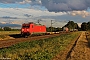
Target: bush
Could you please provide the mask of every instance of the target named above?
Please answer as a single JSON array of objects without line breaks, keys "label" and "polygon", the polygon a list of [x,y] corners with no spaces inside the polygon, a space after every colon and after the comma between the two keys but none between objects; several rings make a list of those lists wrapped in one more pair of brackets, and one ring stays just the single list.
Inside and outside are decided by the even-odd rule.
[{"label": "bush", "polygon": [[11,28],[9,27],[4,27],[4,29],[3,27],[4,31],[11,31]]}]

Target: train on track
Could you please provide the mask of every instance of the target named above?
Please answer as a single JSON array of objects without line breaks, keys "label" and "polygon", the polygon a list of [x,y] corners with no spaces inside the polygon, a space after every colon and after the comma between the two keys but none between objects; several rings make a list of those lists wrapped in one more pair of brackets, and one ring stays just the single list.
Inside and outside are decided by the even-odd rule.
[{"label": "train on track", "polygon": [[36,24],[32,22],[28,22],[30,23],[23,23],[22,25],[21,32],[21,36],[28,37],[30,35],[34,34],[39,33],[52,34],[56,34],[64,32],[65,33],[70,32],[72,31],[68,31],[70,30],[66,27],[63,28],[63,31],[55,32],[47,32],[46,30],[46,26],[44,25]]},{"label": "train on track", "polygon": [[35,33],[46,33],[46,26],[44,25],[39,25],[32,22],[28,23],[24,23],[22,24],[21,33],[22,36],[26,37]]}]

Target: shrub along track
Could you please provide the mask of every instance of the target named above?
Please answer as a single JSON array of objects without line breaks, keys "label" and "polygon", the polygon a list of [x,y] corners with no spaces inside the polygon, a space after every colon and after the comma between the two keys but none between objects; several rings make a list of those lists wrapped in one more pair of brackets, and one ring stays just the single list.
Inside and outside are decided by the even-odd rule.
[{"label": "shrub along track", "polygon": [[[87,46],[88,46],[88,41],[87,43],[85,32],[82,32],[81,34],[77,36],[78,37],[73,40],[72,41],[66,48],[67,49],[62,50],[64,51],[58,52],[61,54],[59,54],[52,59],[53,60],[90,60],[90,52],[89,54],[90,50]],[[38,36],[26,38],[17,38],[12,40],[8,40],[0,41],[0,48],[8,47],[17,43],[24,42],[25,41],[29,41],[43,39],[57,36],[60,36],[60,34],[52,34],[54,35],[50,35]]]},{"label": "shrub along track", "polygon": [[67,48],[62,51],[51,60],[68,60],[70,58],[73,51],[73,50],[77,44],[78,41],[82,34],[83,33],[79,34],[76,38],[75,37],[73,41],[72,39],[72,42],[66,47]]},{"label": "shrub along track", "polygon": [[25,38],[18,38],[7,40],[1,40],[0,43],[0,48],[3,48],[8,47],[17,43],[28,41],[37,40],[48,38],[58,36],[60,36],[60,34],[51,34],[53,35],[49,35],[37,36]]},{"label": "shrub along track", "polygon": [[82,32],[82,34],[78,40],[75,47],[74,48],[71,53],[69,58],[66,60],[90,60],[90,46],[88,45],[88,41],[86,36],[88,36],[84,33],[86,32]]},{"label": "shrub along track", "polygon": [[68,45],[66,49],[63,51],[59,53],[61,54],[59,54],[51,60],[90,60],[90,46],[88,44],[87,38],[85,32],[82,32],[81,36],[76,39],[78,40],[72,41],[72,43]]}]

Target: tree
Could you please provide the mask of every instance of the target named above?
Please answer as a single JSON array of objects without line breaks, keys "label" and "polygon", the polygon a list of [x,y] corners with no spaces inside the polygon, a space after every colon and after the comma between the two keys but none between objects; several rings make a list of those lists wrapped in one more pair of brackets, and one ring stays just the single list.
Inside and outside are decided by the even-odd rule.
[{"label": "tree", "polygon": [[75,23],[74,26],[75,29],[79,29],[79,27],[77,23]]},{"label": "tree", "polygon": [[90,20],[87,24],[87,30],[90,30]]},{"label": "tree", "polygon": [[74,29],[74,22],[72,21],[70,21],[64,26],[67,27],[70,29]]},{"label": "tree", "polygon": [[79,29],[79,28],[78,24],[73,22],[74,21],[70,21],[63,27],[66,27],[70,29]]},{"label": "tree", "polygon": [[88,28],[88,26],[86,22],[83,22],[81,25],[81,29],[84,31],[86,31]]},{"label": "tree", "polygon": [[3,31],[3,28],[1,26],[0,31]]},{"label": "tree", "polygon": [[9,27],[4,27],[4,29],[3,27],[4,31],[11,31],[11,28]]}]

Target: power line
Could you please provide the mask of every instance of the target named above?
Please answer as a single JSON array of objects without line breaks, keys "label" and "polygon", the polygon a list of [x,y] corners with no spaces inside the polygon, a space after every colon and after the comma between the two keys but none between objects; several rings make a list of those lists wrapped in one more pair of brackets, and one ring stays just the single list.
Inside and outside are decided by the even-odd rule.
[{"label": "power line", "polygon": [[[58,21],[54,20],[56,21],[52,20],[51,21],[51,34],[52,32],[52,28],[53,26],[52,25],[57,22],[69,22],[67,21]],[[54,22],[53,23],[53,21],[54,21]]]}]

